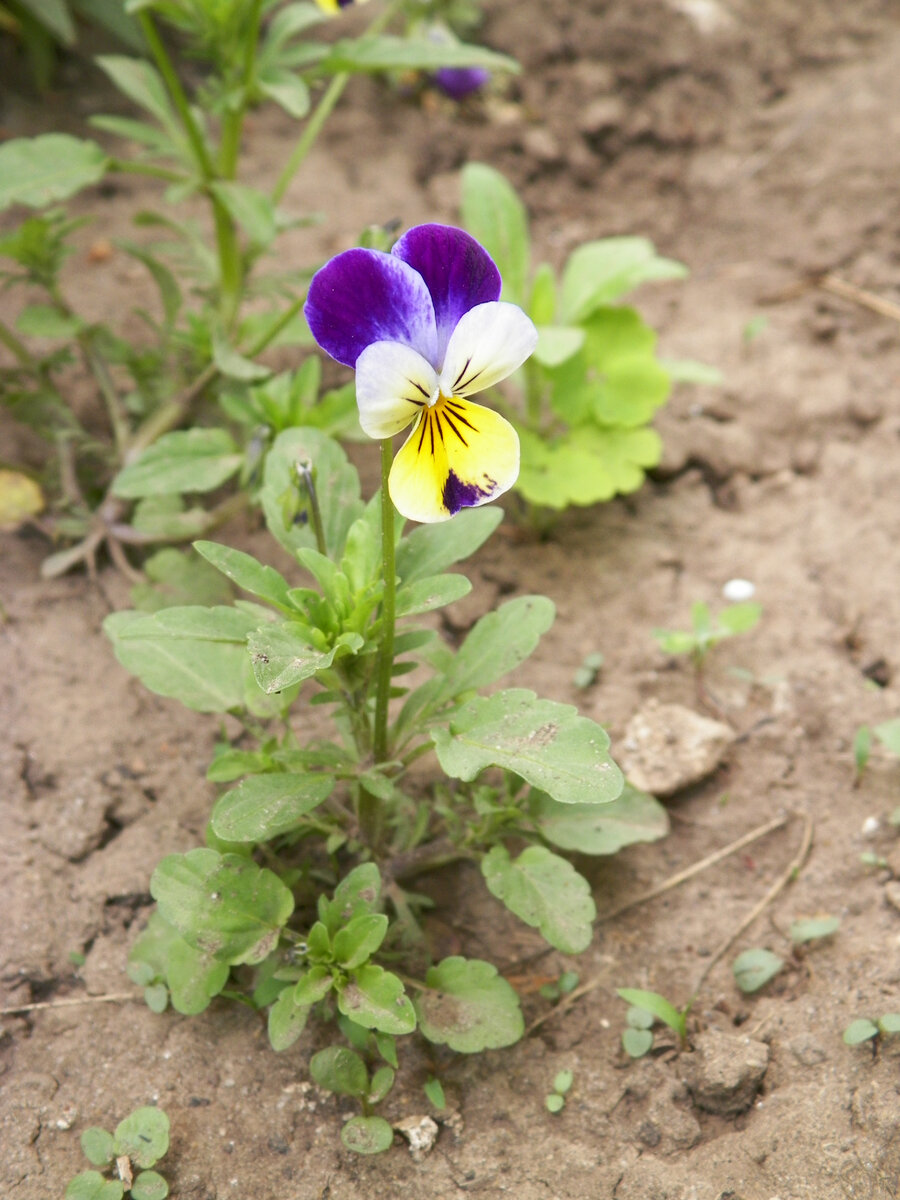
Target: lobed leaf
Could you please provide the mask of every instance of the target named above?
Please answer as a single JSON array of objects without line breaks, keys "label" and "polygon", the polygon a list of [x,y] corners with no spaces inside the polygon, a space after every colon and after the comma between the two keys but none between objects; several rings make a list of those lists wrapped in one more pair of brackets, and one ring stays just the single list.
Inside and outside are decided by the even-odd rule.
[{"label": "lobed leaf", "polygon": [[500,976],[493,964],[480,960],[469,960],[453,955],[428,970],[425,981],[428,989],[417,996],[415,1005],[421,1033],[431,1042],[446,1045],[460,1053],[477,1053],[487,1049],[496,1049],[511,1045],[524,1035],[524,1022],[516,993],[510,984]]},{"label": "lobed leaf", "polygon": [[688,271],[684,264],[658,256],[652,242],[643,237],[623,236],[593,241],[580,246],[570,255],[563,272],[561,295],[561,306],[565,321],[580,322],[601,306],[614,303],[628,292],[645,282],[686,278]]},{"label": "lobed leaf", "polygon": [[394,1035],[411,1033],[416,1028],[416,1015],[412,1004],[406,995],[403,984],[397,976],[376,965],[368,964],[352,972],[350,982],[338,992],[338,1006],[341,1012],[363,1027]]}]

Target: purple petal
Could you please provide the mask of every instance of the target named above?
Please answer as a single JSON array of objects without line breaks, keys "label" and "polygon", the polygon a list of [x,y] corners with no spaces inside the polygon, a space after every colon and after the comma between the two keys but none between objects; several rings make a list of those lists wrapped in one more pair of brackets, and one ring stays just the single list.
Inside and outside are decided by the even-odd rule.
[{"label": "purple petal", "polygon": [[502,286],[500,274],[492,259],[476,240],[461,229],[427,223],[410,229],[393,247],[392,254],[409,265],[424,279],[432,298],[437,325],[437,360],[431,360],[440,371],[449,338],[461,317],[476,305],[498,300]]},{"label": "purple petal", "polygon": [[490,73],[487,69],[476,67],[462,68],[444,67],[435,71],[432,77],[434,84],[449,97],[455,100],[459,100],[482,87],[490,80]]},{"label": "purple petal", "polygon": [[379,251],[357,248],[338,255],[323,266],[312,278],[304,311],[311,331],[318,344],[337,361],[352,367],[366,346],[380,341],[399,342],[416,350],[431,363],[436,362],[437,344],[434,307],[425,282],[415,270],[397,257]]}]

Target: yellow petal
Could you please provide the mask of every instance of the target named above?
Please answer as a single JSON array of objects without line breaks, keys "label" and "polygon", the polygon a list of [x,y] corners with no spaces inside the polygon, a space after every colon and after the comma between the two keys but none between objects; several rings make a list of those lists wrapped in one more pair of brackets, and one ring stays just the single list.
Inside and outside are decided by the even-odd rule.
[{"label": "yellow petal", "polygon": [[414,429],[394,460],[389,481],[390,495],[398,511],[408,519],[428,523],[446,520],[465,507],[479,506],[492,500],[510,488],[517,478],[519,467],[519,439],[513,426],[494,411],[466,400],[441,396],[434,406],[423,410]]}]

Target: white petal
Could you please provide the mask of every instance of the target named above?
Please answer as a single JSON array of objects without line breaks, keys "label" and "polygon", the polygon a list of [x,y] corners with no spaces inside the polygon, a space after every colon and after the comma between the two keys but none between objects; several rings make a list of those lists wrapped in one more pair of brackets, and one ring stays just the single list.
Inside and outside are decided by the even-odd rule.
[{"label": "white petal", "polygon": [[356,391],[360,423],[366,435],[380,440],[398,433],[413,421],[428,401],[437,398],[438,379],[433,367],[416,351],[401,343],[384,341],[371,344],[363,350],[356,362]]},{"label": "white petal", "polygon": [[518,306],[505,302],[495,301],[477,305],[462,316],[450,338],[441,377],[441,389],[444,395],[468,396],[489,387],[507,377],[523,363],[534,350],[538,335],[534,324]]}]

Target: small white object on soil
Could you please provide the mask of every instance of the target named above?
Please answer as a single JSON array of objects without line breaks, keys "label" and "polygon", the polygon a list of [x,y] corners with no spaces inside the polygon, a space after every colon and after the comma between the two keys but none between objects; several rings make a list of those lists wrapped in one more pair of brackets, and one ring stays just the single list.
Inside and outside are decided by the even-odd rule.
[{"label": "small white object on soil", "polygon": [[730,602],[740,603],[751,600],[755,594],[756,589],[754,584],[748,580],[740,578],[735,578],[727,581],[722,588],[723,597]]},{"label": "small white object on soil", "polygon": [[439,1132],[439,1125],[429,1115],[413,1115],[394,1123],[394,1129],[408,1140],[411,1155],[415,1162],[421,1162],[434,1146]]},{"label": "small white object on soil", "polygon": [[619,761],[626,776],[635,787],[661,797],[670,796],[707,777],[720,765],[736,736],[734,730],[724,723],[707,718],[681,705],[663,704],[652,698],[629,720]]},{"label": "small white object on soil", "polygon": [[764,1043],[746,1036],[723,1033],[714,1029],[708,1029],[697,1037],[694,1052],[682,1058],[680,1066],[681,1074],[697,1107],[709,1112],[730,1116],[742,1113],[752,1105],[767,1069],[769,1060],[769,1047]]},{"label": "small white object on soil", "polygon": [[873,837],[878,833],[880,826],[880,822],[878,818],[874,816],[869,816],[864,820],[862,827],[862,836],[869,838]]}]

